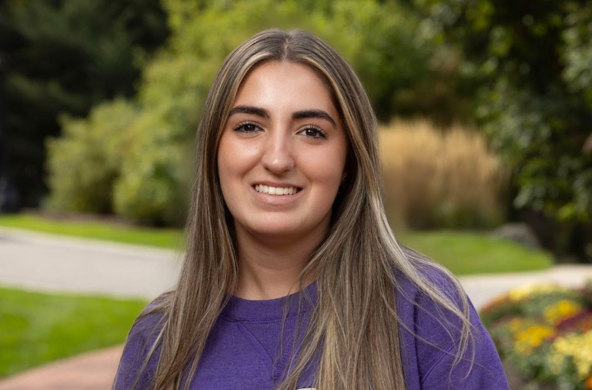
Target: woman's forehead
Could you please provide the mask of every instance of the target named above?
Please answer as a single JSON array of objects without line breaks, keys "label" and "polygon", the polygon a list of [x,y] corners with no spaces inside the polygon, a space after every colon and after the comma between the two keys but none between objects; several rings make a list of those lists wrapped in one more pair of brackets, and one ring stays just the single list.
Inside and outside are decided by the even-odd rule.
[{"label": "woman's forehead", "polygon": [[319,106],[326,110],[337,111],[332,96],[332,91],[318,74],[308,66],[302,64],[285,61],[268,61],[251,70],[243,80],[234,99],[233,106],[248,102],[270,107],[289,104],[296,108],[302,108],[310,105]]}]

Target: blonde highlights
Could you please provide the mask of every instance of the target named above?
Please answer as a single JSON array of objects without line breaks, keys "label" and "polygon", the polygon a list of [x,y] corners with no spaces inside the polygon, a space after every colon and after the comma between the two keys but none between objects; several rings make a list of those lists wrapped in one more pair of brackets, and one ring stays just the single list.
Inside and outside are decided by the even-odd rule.
[{"label": "blonde highlights", "polygon": [[[317,279],[318,300],[305,333],[302,349],[278,390],[296,389],[298,380],[310,364],[318,366],[315,384],[316,389],[388,390],[405,388],[398,324],[402,325],[397,315],[397,274],[402,274],[441,307],[461,320],[458,360],[462,358],[471,341],[471,327],[468,317],[468,304],[457,282],[448,272],[424,257],[400,248],[391,232],[383,209],[381,171],[376,120],[369,101],[355,73],[336,51],[320,39],[301,31],[267,30],[256,35],[235,49],[224,62],[208,95],[197,136],[196,176],[187,226],[187,252],[176,289],[160,298],[143,316],[156,312],[163,316],[163,326],[149,355],[157,356],[158,362],[153,381],[155,390],[188,390],[191,381],[182,381],[184,375],[191,379],[195,373],[208,336],[236,285],[238,268],[232,218],[225,206],[217,173],[217,151],[221,132],[242,81],[253,68],[266,61],[289,61],[305,65],[320,75],[330,89],[348,139],[347,179],[333,206],[332,223],[326,238],[313,255],[300,276],[301,281]],[[461,308],[437,287],[424,281],[421,271],[431,267],[448,276],[459,292]],[[152,356],[147,356],[144,369]]]}]

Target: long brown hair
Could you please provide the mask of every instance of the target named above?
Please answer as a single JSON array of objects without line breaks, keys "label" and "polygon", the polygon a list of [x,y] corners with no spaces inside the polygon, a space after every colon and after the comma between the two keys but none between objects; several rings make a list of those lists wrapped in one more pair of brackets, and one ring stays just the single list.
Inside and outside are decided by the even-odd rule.
[{"label": "long brown hair", "polygon": [[[219,140],[241,82],[252,68],[266,61],[288,61],[308,66],[324,79],[331,91],[349,142],[346,183],[335,201],[329,232],[300,275],[300,281],[309,280],[313,274],[317,282],[318,300],[307,329],[303,347],[290,373],[277,388],[282,390],[295,389],[298,379],[310,362],[318,364],[315,386],[320,389],[388,390],[405,388],[399,337],[396,301],[397,273],[406,277],[436,303],[460,319],[459,360],[471,342],[471,327],[468,317],[468,304],[457,282],[449,272],[422,256],[402,251],[391,232],[384,211],[381,193],[382,188],[376,119],[362,86],[352,69],[334,49],[318,38],[299,30],[288,32],[273,29],[261,32],[240,45],[225,60],[210,90],[197,135],[196,175],[187,227],[187,252],[176,289],[158,300],[155,306],[144,313],[161,312],[164,324],[149,355],[159,352],[154,381],[154,390],[181,390],[183,375],[194,376],[209,333],[237,282],[237,250],[233,234],[232,217],[226,209],[218,178],[217,153]],[[449,277],[461,300],[460,307],[434,285],[425,282],[420,271],[431,266]],[[188,379],[182,388],[187,389],[190,383]],[[145,369],[151,356],[145,359]]]}]

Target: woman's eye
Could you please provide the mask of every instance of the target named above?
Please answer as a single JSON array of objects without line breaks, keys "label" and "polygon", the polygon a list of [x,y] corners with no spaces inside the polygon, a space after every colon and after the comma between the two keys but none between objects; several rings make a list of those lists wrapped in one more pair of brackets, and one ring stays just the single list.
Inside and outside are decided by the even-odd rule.
[{"label": "woman's eye", "polygon": [[246,133],[251,133],[255,132],[259,130],[258,126],[252,123],[242,123],[238,125],[232,129],[237,132]]},{"label": "woman's eye", "polygon": [[316,127],[308,127],[303,130],[300,132],[304,135],[309,138],[318,139],[322,139],[326,138],[325,133],[320,129]]}]

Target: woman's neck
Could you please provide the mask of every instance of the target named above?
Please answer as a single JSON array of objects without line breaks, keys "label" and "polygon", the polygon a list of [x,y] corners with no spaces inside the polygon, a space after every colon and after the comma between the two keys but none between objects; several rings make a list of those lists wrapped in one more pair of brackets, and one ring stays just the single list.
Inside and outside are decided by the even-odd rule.
[{"label": "woman's neck", "polygon": [[238,282],[234,294],[240,298],[252,300],[261,300],[279,298],[296,292],[311,283],[314,279],[304,281],[304,286],[299,286],[299,278],[314,251],[320,244],[324,237],[322,235],[289,243],[279,243],[275,240],[265,240],[251,235],[246,232],[237,232],[237,242],[239,250],[238,257],[239,268],[238,273]]}]

